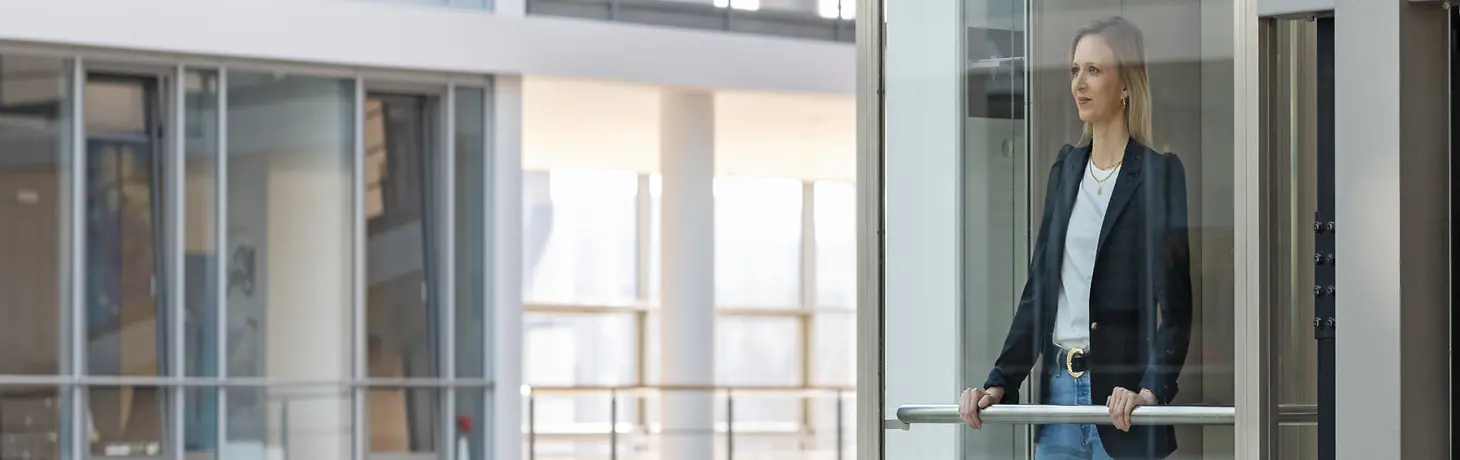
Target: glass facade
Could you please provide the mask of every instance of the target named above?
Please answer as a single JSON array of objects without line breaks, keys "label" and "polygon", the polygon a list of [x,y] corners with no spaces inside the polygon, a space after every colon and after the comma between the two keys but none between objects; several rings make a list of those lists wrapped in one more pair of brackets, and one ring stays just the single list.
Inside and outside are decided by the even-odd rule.
[{"label": "glass facade", "polygon": [[[716,176],[713,187],[715,289],[714,350],[704,355],[714,361],[714,433],[674,433],[662,426],[663,402],[681,389],[663,388],[661,313],[668,307],[659,301],[661,175],[628,171],[565,169],[524,172],[524,254],[526,294],[524,381],[532,389],[524,418],[532,424],[528,450],[543,458],[600,458],[616,447],[621,458],[661,455],[655,444],[673,436],[712,436],[717,456],[734,452],[735,458],[787,458],[852,457],[853,410],[855,278],[851,260],[855,238],[851,220],[855,205],[854,185],[844,181],[742,176]],[[615,428],[621,433],[616,440],[607,435]]]},{"label": "glass facade", "polygon": [[[99,61],[0,55],[0,185],[3,189],[5,287],[0,312],[16,320],[4,335],[11,351],[0,359],[0,457],[39,459],[100,457],[265,459],[272,458],[350,459],[373,453],[412,453],[454,458],[484,458],[488,329],[487,247],[481,236],[487,227],[487,92],[485,81],[418,85],[241,69],[150,67]],[[412,88],[376,92],[379,84]]]}]

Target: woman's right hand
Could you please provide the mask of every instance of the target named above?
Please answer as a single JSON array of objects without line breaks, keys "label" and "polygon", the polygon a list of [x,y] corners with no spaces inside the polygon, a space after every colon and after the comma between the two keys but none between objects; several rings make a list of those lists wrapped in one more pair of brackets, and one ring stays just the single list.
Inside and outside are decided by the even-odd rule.
[{"label": "woman's right hand", "polygon": [[961,395],[958,406],[960,418],[970,427],[976,429],[981,429],[982,422],[980,416],[980,410],[1001,401],[1004,395],[1003,387],[992,387],[987,389],[973,388],[966,389]]}]

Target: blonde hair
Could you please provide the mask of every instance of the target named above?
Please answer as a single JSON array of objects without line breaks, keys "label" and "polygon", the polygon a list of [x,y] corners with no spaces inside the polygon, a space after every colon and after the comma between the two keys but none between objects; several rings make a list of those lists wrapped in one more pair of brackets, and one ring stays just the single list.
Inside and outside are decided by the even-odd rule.
[{"label": "blonde hair", "polygon": [[[1070,54],[1072,59],[1079,42],[1086,36],[1098,36],[1113,50],[1119,75],[1127,91],[1129,98],[1124,115],[1129,135],[1139,143],[1154,149],[1154,138],[1152,134],[1152,109],[1147,60],[1142,33],[1137,27],[1122,17],[1116,16],[1090,22],[1077,31],[1071,46]],[[1085,122],[1079,145],[1084,146],[1093,140],[1092,127]]]}]

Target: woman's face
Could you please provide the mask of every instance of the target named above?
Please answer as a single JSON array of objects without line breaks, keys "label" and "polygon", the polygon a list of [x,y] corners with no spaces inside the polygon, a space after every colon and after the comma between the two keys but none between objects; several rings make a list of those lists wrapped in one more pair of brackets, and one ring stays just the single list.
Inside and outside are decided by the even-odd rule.
[{"label": "woman's face", "polygon": [[1099,36],[1089,35],[1080,39],[1076,46],[1070,69],[1072,93],[1075,101],[1080,119],[1086,123],[1099,124],[1123,116],[1122,100],[1125,88],[1118,74],[1114,52]]}]

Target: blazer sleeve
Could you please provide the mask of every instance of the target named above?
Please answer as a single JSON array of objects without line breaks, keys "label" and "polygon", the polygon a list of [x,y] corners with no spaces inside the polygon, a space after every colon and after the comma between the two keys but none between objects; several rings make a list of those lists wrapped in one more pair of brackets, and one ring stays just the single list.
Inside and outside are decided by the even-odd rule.
[{"label": "blazer sleeve", "polygon": [[1165,179],[1166,189],[1164,238],[1162,244],[1161,288],[1157,301],[1161,319],[1154,334],[1150,358],[1141,383],[1143,388],[1151,391],[1159,404],[1169,404],[1178,393],[1177,380],[1185,361],[1190,343],[1192,314],[1192,287],[1190,261],[1186,172],[1180,159],[1173,154],[1163,155],[1166,164]]},{"label": "blazer sleeve", "polygon": [[1043,287],[1048,280],[1041,279],[1045,262],[1050,222],[1053,218],[1056,198],[1059,193],[1059,170],[1072,146],[1066,145],[1051,169],[1047,183],[1042,215],[1034,249],[1028,264],[1028,273],[1015,314],[1000,353],[984,384],[984,388],[1001,387],[1005,390],[1001,403],[1017,403],[1019,399],[1019,388],[1032,369],[1039,355],[1040,349],[1038,342],[1041,312],[1038,297],[1044,292]]}]

